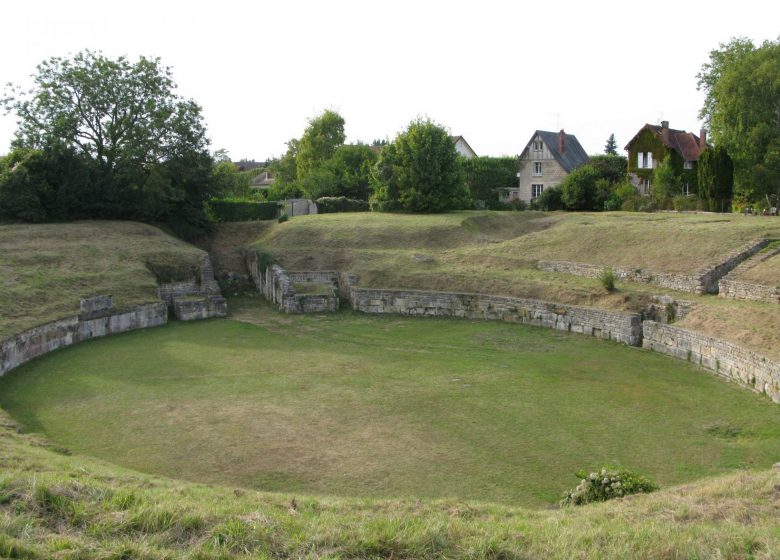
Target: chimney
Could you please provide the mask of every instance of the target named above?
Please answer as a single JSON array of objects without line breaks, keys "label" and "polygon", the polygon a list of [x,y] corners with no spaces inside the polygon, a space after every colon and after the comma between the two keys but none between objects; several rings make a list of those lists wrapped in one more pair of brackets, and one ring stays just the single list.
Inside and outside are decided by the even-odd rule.
[{"label": "chimney", "polygon": [[669,121],[664,121],[666,120],[662,121],[661,122],[661,128],[664,129],[668,129],[669,127]]},{"label": "chimney", "polygon": [[700,149],[702,149],[706,148],[707,144],[707,133],[706,129],[702,128],[700,130],[699,145]]},{"label": "chimney", "polygon": [[561,129],[558,134],[557,137],[557,147],[558,151],[562,156],[565,152],[565,133],[563,129]]}]

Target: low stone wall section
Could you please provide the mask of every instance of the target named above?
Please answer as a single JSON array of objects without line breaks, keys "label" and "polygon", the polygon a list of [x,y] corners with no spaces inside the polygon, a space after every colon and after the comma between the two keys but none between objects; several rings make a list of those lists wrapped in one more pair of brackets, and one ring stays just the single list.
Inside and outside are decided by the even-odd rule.
[{"label": "low stone wall section", "polygon": [[696,364],[711,370],[724,377],[761,393],[767,394],[775,403],[780,403],[780,363],[771,360],[759,354],[731,343],[692,331],[651,321],[643,321],[643,347]]},{"label": "low stone wall section", "polygon": [[103,308],[103,316],[93,317],[94,309],[90,309],[86,314],[62,319],[32,328],[0,342],[0,375],[3,375],[14,368],[39,356],[57,349],[90,339],[137,329],[161,325],[167,323],[167,307],[163,301],[139,306],[123,312],[117,312]]},{"label": "low stone wall section", "polygon": [[522,298],[460,293],[352,288],[351,293],[351,302],[354,310],[370,313],[395,313],[403,315],[437,317],[460,317],[472,319],[498,320],[546,327],[594,336],[599,338],[613,340],[634,346],[641,345],[642,330],[640,316],[635,314],[625,314]]},{"label": "low stone wall section", "polygon": [[769,303],[780,304],[780,285],[767,285],[744,281],[740,279],[741,275],[766,260],[780,255],[780,246],[764,253],[755,256],[747,260],[738,266],[731,272],[719,281],[719,296],[729,298],[759,301]]},{"label": "low stone wall section", "polygon": [[183,281],[158,284],[158,294],[161,300],[173,307],[174,299],[189,296],[220,296],[221,292],[219,286],[214,277],[213,268],[211,261],[208,255],[204,255],[201,260],[197,274],[191,278]]},{"label": "low stone wall section", "polygon": [[[262,269],[257,253],[253,251],[248,251],[246,257],[250,276],[258,291],[272,304],[280,311],[287,313],[309,313],[332,312],[338,310],[339,306],[338,288],[339,284],[339,274],[334,272],[293,272],[289,273],[279,266],[275,264]],[[331,291],[327,294],[316,294],[296,293],[294,283],[306,283],[327,284],[331,286]]]},{"label": "low stone wall section", "polygon": [[186,321],[204,319],[218,317],[225,317],[227,314],[227,303],[224,297],[220,296],[209,296],[201,297],[192,296],[184,298],[178,298],[174,300],[173,309],[174,317],[178,320]]},{"label": "low stone wall section", "polygon": [[551,272],[562,273],[592,278],[598,278],[605,268],[611,268],[613,272],[620,280],[632,282],[650,284],[670,289],[695,293],[718,293],[720,279],[744,261],[768,245],[769,239],[759,239],[727,254],[721,262],[699,270],[692,274],[681,274],[637,268],[623,267],[607,267],[593,264],[564,261],[540,261],[536,264],[538,269]]}]

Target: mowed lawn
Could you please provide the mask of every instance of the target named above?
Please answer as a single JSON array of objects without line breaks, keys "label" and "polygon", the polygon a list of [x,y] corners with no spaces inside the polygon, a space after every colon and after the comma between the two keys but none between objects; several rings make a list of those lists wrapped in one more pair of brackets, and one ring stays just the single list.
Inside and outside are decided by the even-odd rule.
[{"label": "mowed lawn", "polygon": [[542,506],[556,502],[563,491],[577,484],[573,471],[616,464],[635,469],[666,486],[737,468],[767,468],[780,458],[780,406],[683,362],[645,351],[577,335],[504,323],[370,316],[344,312],[327,316],[284,317],[250,300],[236,303],[237,315],[255,323],[224,320],[174,324],[86,343],[42,357],[0,379],[0,403],[29,431],[42,432],[74,453],[91,455],[142,471],[202,482],[306,494],[350,496],[448,498]]}]

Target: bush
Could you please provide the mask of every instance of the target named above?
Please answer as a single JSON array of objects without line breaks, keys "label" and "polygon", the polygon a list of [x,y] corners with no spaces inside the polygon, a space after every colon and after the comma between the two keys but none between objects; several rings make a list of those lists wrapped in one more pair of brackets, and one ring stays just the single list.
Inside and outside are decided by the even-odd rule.
[{"label": "bush", "polygon": [[605,501],[638,493],[649,493],[658,489],[657,484],[631,471],[624,469],[603,467],[599,472],[593,472],[587,475],[584,471],[580,471],[575,475],[582,479],[575,489],[567,493],[561,501],[561,505],[581,505],[593,502]]},{"label": "bush", "polygon": [[245,199],[216,199],[208,202],[208,206],[211,214],[216,221],[221,222],[230,222],[264,220],[271,220],[277,218],[279,211],[279,204],[276,202],[261,202]]},{"label": "bush", "polygon": [[676,195],[672,201],[674,210],[679,211],[693,211],[700,210],[702,205],[702,201],[698,197],[692,196],[688,196]]},{"label": "bush", "polygon": [[350,212],[364,212],[370,210],[368,202],[363,200],[350,199],[343,196],[337,197],[324,197],[316,199],[317,209],[318,213],[322,214],[327,213]]},{"label": "bush", "polygon": [[613,270],[608,267],[602,270],[598,278],[601,284],[607,292],[613,292],[615,288],[616,277]]},{"label": "bush", "polygon": [[552,211],[565,209],[565,205],[562,199],[562,192],[560,187],[552,187],[554,188],[545,189],[541,194],[541,195],[531,201],[530,208],[533,210]]}]

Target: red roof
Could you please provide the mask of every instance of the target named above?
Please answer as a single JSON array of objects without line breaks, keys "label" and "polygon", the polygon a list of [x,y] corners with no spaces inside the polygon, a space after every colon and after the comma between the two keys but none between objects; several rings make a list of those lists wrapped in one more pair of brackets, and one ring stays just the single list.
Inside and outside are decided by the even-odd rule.
[{"label": "red roof", "polygon": [[633,142],[641,133],[645,129],[650,130],[663,144],[667,148],[672,149],[679,153],[685,161],[697,161],[701,151],[707,146],[695,134],[681,130],[677,130],[663,127],[658,125],[645,124],[626,146],[625,149],[628,151]]}]

